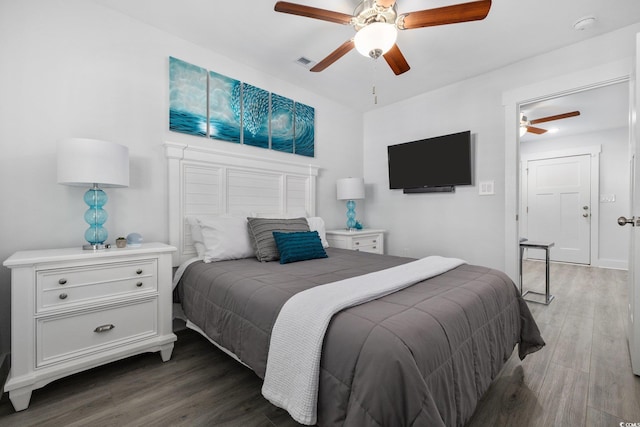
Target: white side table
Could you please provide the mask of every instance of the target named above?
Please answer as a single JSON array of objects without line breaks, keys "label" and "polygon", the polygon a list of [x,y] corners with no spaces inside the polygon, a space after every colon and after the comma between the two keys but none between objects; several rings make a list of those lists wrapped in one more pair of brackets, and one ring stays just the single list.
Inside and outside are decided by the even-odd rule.
[{"label": "white side table", "polygon": [[160,352],[163,362],[170,359],[176,337],[172,331],[172,254],[174,247],[160,243],[149,243],[133,248],[114,248],[92,251],[75,248],[16,252],[2,264],[11,269],[12,303],[11,369],[4,388],[17,412],[28,408],[32,391],[60,378],[104,364],[145,352]]},{"label": "white side table", "polygon": [[326,231],[327,240],[331,248],[332,247],[373,253],[384,254],[384,236],[385,230],[379,229],[345,230],[330,230]]}]

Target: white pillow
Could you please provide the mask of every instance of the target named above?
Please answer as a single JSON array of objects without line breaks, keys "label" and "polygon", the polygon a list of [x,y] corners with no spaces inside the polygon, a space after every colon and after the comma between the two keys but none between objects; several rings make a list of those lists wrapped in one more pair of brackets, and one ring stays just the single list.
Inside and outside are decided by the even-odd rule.
[{"label": "white pillow", "polygon": [[[245,217],[222,216],[217,217],[208,216],[194,218],[199,226],[200,234],[202,238],[203,253],[198,255],[207,263],[218,261],[246,258],[256,256],[249,239],[247,221]],[[192,238],[198,252],[198,247],[195,242],[199,237],[196,229],[194,238],[194,228],[192,225]]]},{"label": "white pillow", "polygon": [[204,243],[204,239],[202,235],[201,228],[197,217],[186,217],[186,220],[190,227],[191,233],[191,239],[198,256],[198,258],[203,259],[206,249]]},{"label": "white pillow", "polygon": [[309,227],[310,231],[317,231],[320,237],[322,244],[323,248],[329,247],[329,244],[326,238],[326,234],[325,223],[321,217],[308,217],[307,220]]}]

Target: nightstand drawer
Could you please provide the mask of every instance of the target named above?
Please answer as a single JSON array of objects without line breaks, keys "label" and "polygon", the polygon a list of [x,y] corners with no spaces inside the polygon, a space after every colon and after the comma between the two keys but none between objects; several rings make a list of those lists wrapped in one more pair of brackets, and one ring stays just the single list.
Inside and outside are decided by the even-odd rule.
[{"label": "nightstand drawer", "polygon": [[353,248],[356,249],[363,247],[371,247],[376,246],[379,242],[379,236],[375,235],[376,236],[369,236],[355,237],[352,239],[353,243]]},{"label": "nightstand drawer", "polygon": [[98,265],[92,265],[85,267],[77,267],[62,269],[39,270],[37,280],[39,290],[56,289],[95,284],[134,278],[139,277],[155,277],[157,273],[156,260],[153,259],[130,262],[107,263]]},{"label": "nightstand drawer", "polygon": [[327,230],[326,235],[330,246],[338,248],[380,254],[384,254],[384,230],[368,229],[363,230]]},{"label": "nightstand drawer", "polygon": [[134,341],[150,337],[157,334],[157,299],[153,298],[139,303],[116,306],[111,308],[62,317],[37,319],[37,356],[36,367],[41,367],[89,354],[104,351],[111,347],[116,347]]},{"label": "nightstand drawer", "polygon": [[37,313],[100,299],[120,297],[129,294],[136,294],[144,292],[155,292],[157,288],[157,272],[156,259],[135,262],[113,263],[104,264],[96,266],[37,271]]},{"label": "nightstand drawer", "polygon": [[371,253],[375,253],[379,254],[382,252],[381,251],[378,246],[374,245],[372,246],[358,246],[353,249],[356,251],[367,252]]}]

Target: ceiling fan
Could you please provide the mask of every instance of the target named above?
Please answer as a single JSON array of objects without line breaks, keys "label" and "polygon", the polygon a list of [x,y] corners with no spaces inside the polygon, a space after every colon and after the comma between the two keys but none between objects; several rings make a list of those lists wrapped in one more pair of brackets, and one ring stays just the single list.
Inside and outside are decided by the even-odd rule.
[{"label": "ceiling fan", "polygon": [[403,30],[465,22],[484,19],[487,15],[491,6],[491,0],[482,0],[442,7],[406,13],[398,14],[395,0],[362,0],[355,10],[353,15],[281,1],[276,2],[274,11],[322,20],[345,25],[352,25],[356,31],[355,37],[347,41],[310,69],[311,72],[320,72],[335,62],[355,47],[362,55],[377,59],[382,55],[396,76],[406,72],[411,68],[396,44],[397,30]]},{"label": "ceiling fan", "polygon": [[524,136],[527,132],[539,135],[547,132],[548,130],[537,127],[531,126],[536,124],[568,118],[578,116],[580,115],[580,110],[556,115],[554,115],[540,118],[532,120],[528,120],[524,113],[520,112],[520,136]]}]

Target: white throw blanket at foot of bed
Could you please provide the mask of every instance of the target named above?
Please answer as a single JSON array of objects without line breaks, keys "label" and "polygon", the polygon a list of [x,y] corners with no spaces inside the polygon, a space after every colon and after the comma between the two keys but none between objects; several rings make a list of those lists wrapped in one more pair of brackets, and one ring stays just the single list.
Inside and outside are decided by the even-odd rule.
[{"label": "white throw blanket at foot of bed", "polygon": [[270,402],[287,410],[296,421],[309,425],[316,423],[320,359],[325,332],[333,315],[346,308],[379,298],[412,285],[418,282],[443,273],[466,262],[459,259],[433,256],[384,270],[315,287],[296,294],[285,303],[276,320],[272,332],[262,393]]}]

